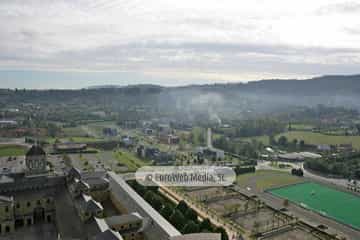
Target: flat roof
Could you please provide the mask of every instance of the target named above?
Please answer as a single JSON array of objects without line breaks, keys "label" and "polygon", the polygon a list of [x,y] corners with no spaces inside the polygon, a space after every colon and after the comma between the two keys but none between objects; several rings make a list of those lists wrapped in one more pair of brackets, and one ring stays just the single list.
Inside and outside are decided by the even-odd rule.
[{"label": "flat roof", "polygon": [[221,240],[221,234],[217,233],[196,233],[194,234],[188,234],[180,236],[172,237],[171,236],[170,240]]},{"label": "flat roof", "polygon": [[[108,174],[110,179],[116,182],[131,198],[142,210],[146,212],[149,217],[155,222],[156,222],[158,226],[162,228],[164,232],[165,232],[171,237],[178,236],[182,234],[173,226],[162,216],[154,209],[139,195],[128,185],[122,177],[113,172],[109,172]],[[111,191],[114,191],[116,194],[116,189],[112,188]],[[123,193],[118,193],[121,194]]]},{"label": "flat roof", "polygon": [[126,224],[135,223],[143,220],[143,218],[137,213],[130,213],[132,214],[128,214],[113,216],[109,217],[105,219],[105,222],[110,226]]},{"label": "flat roof", "polygon": [[25,171],[26,167],[25,161],[25,157],[23,156],[17,156],[15,157],[0,157],[0,174],[20,173]]}]

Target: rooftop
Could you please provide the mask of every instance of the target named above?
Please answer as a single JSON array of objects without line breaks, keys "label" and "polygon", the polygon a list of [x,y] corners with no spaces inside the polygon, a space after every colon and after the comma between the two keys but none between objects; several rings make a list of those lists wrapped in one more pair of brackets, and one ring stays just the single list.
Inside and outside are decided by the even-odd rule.
[{"label": "rooftop", "polygon": [[105,219],[106,222],[109,226],[120,225],[131,223],[135,223],[143,220],[143,218],[137,213],[130,213],[132,214],[127,214],[115,216],[109,217]]},{"label": "rooftop", "polygon": [[220,240],[221,238],[221,234],[215,233],[197,233],[193,234],[189,234],[180,236],[173,237],[169,239],[171,240]]},{"label": "rooftop", "polygon": [[37,145],[33,145],[28,151],[26,154],[26,156],[33,156],[46,155],[45,151],[39,146]]}]

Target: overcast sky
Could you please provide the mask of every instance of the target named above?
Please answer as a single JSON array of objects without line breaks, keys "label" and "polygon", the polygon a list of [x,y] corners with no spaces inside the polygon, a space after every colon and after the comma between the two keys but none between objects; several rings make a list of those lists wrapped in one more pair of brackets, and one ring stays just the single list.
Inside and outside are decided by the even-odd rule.
[{"label": "overcast sky", "polygon": [[257,80],[268,78],[304,78],[326,74],[351,74],[360,73],[360,1],[324,0],[131,0],[0,0],[0,88],[14,87],[39,88],[76,88],[102,84],[128,84],[149,83],[165,85],[176,85]]}]

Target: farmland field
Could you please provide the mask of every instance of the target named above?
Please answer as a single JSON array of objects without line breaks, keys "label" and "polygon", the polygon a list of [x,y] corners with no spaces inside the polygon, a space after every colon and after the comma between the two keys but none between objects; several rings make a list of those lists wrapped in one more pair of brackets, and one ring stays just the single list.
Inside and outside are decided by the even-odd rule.
[{"label": "farmland field", "polygon": [[332,145],[341,144],[347,144],[352,143],[353,147],[359,149],[360,149],[360,136],[334,136],[326,135],[319,133],[300,131],[293,131],[278,135],[281,136],[286,136],[290,142],[294,139],[303,140],[308,144],[328,144]]},{"label": "farmland field", "polygon": [[269,192],[278,197],[287,199],[298,204],[303,207],[312,210],[341,222],[352,226],[355,228],[360,229],[360,219],[359,215],[360,211],[360,198],[352,194],[340,191],[315,183],[308,182],[306,183],[298,184],[294,185],[270,190]]}]

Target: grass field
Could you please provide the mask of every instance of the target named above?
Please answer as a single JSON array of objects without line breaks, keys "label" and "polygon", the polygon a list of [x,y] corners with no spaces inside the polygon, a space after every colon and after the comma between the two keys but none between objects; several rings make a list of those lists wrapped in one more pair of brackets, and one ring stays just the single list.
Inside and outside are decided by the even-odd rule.
[{"label": "grass field", "polygon": [[293,140],[294,139],[303,140],[306,142],[304,143],[313,144],[334,144],[332,145],[341,144],[352,143],[353,147],[359,149],[360,149],[360,136],[335,136],[325,135],[320,133],[308,132],[296,131],[292,131],[282,134],[281,133],[278,137],[282,135],[287,137],[289,141]]},{"label": "grass field", "polygon": [[149,161],[143,160],[138,158],[131,153],[126,151],[118,151],[114,153],[114,157],[117,159],[118,159],[119,163],[126,165],[128,167],[129,171],[135,171],[139,168],[143,166],[149,165],[150,163]]},{"label": "grass field", "polygon": [[291,124],[292,129],[301,130],[310,130],[314,128],[314,126],[309,124]]},{"label": "grass field", "polygon": [[63,128],[62,130],[65,135],[65,136],[69,137],[78,136],[85,136],[86,134],[86,132],[80,127],[70,127],[68,128]]},{"label": "grass field", "polygon": [[321,214],[335,219],[340,222],[353,226],[355,228],[360,229],[360,198],[348,193],[343,192],[315,183],[304,183],[286,187],[270,190],[271,193],[281,198],[285,198],[302,206],[303,207],[313,210]]},{"label": "grass field", "polygon": [[0,157],[11,156],[18,156],[25,155],[27,148],[25,146],[15,145],[0,145]]},{"label": "grass field", "polygon": [[254,173],[241,174],[237,178],[237,184],[242,187],[246,188],[249,187],[254,190],[260,192],[270,188],[278,187],[286,185],[291,184],[299,183],[304,181],[303,178],[297,177],[285,172],[270,170],[259,170]]},{"label": "grass field", "polygon": [[265,136],[266,135],[262,136],[248,137],[237,138],[242,141],[251,142],[253,139],[259,142],[261,142],[265,145],[269,145],[269,136]]}]

